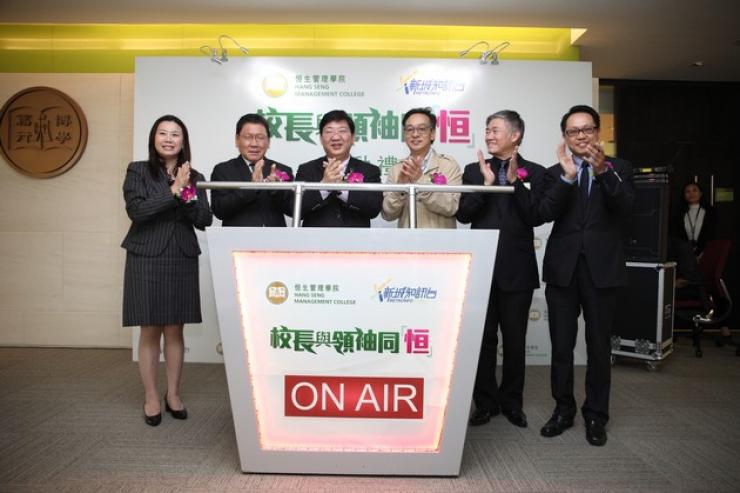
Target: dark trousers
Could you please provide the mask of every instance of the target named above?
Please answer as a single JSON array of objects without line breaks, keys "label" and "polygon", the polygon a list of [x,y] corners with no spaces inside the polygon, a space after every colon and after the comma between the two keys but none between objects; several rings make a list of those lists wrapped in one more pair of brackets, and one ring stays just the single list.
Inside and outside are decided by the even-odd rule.
[{"label": "dark trousers", "polygon": [[573,352],[575,347],[578,328],[577,320],[582,306],[585,322],[585,336],[587,348],[587,368],[585,384],[586,399],[581,409],[584,419],[593,419],[603,424],[607,423],[609,416],[608,411],[609,405],[611,362],[611,346],[610,342],[616,303],[616,288],[598,288],[593,284],[585,258],[580,256],[570,285],[566,287],[547,285],[546,290],[550,335],[552,346],[551,377],[552,395],[556,402],[555,413],[571,417],[576,414],[576,404],[573,392]]},{"label": "dark trousers", "polygon": [[[473,396],[476,407],[494,411],[500,408],[506,411],[522,410],[523,393],[525,374],[525,347],[528,316],[534,290],[511,292],[502,291],[494,283],[491,289],[476,377]],[[499,326],[503,337],[503,364],[501,386],[497,385],[496,373]]]}]

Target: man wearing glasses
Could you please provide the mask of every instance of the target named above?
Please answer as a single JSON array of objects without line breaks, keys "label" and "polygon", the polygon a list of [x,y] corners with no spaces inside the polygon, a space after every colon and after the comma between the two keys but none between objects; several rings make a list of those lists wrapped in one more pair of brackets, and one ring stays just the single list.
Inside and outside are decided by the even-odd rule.
[{"label": "man wearing glasses", "polygon": [[[405,113],[402,119],[404,140],[410,152],[409,156],[399,162],[391,168],[386,183],[416,184],[461,185],[462,175],[459,165],[452,157],[437,153],[431,148],[435,139],[437,118],[430,108],[414,108]],[[420,228],[456,228],[455,216],[460,198],[459,193],[449,193],[417,192],[416,225]],[[389,221],[398,219],[398,227],[409,228],[408,194],[404,192],[385,192],[382,207],[382,217]]]},{"label": "man wearing glasses", "polygon": [[[236,158],[217,164],[212,172],[211,181],[273,182],[281,181],[292,181],[293,175],[291,168],[264,157],[270,145],[270,133],[268,123],[262,115],[249,113],[241,117],[236,124],[235,144],[240,154]],[[292,216],[292,210],[290,205],[292,193],[288,191],[272,190],[222,190],[214,189],[211,193],[212,211],[221,220],[223,226],[286,226],[284,215]]]},{"label": "man wearing glasses", "polygon": [[579,312],[583,311],[587,349],[586,397],[581,409],[585,422],[586,438],[591,445],[602,446],[608,441],[605,426],[608,420],[610,385],[611,333],[616,305],[617,288],[626,285],[628,280],[623,248],[624,226],[629,219],[634,201],[633,172],[630,162],[605,155],[599,140],[600,117],[592,107],[582,105],[572,107],[561,119],[562,141],[557,150],[559,164],[548,169],[545,178],[547,191],[566,185],[571,189],[553,210],[541,207],[543,215],[555,221],[547,245],[543,266],[552,350],[551,377],[552,395],[556,402],[554,413],[541,430],[543,437],[554,437],[571,427],[577,411],[573,390],[573,352],[576,342]]},{"label": "man wearing glasses", "polygon": [[[355,140],[355,125],[350,116],[343,110],[333,110],[322,116],[319,129],[321,142],[325,152],[324,156],[299,166],[296,177],[297,181],[331,183],[340,183],[345,182],[349,184],[380,183],[380,169],[376,166],[350,156],[350,150]],[[302,206],[303,227],[370,227],[370,220],[378,215],[381,209],[383,197],[382,192],[306,190],[303,195]]]}]

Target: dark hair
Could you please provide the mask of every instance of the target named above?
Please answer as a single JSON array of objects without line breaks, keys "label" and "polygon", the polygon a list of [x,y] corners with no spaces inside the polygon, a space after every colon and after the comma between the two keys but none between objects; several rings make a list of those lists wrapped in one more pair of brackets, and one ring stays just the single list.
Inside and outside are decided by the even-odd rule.
[{"label": "dark hair", "polygon": [[324,128],[328,123],[335,122],[341,122],[343,121],[347,123],[353,136],[355,132],[355,125],[352,119],[349,114],[342,110],[332,110],[322,116],[320,123],[320,134],[322,134]]},{"label": "dark hair", "polygon": [[579,113],[584,113],[589,114],[592,118],[597,129],[600,128],[600,117],[597,111],[591,107],[586,105],[577,105],[570,108],[566,114],[562,117],[560,125],[561,131],[563,133],[565,133],[565,129],[568,118],[574,114]]},{"label": "dark hair", "polygon": [[421,107],[417,108],[413,108],[409,110],[403,115],[402,120],[402,126],[405,126],[406,122],[411,115],[417,114],[421,114],[427,116],[430,122],[432,129],[436,129],[437,125],[437,118],[430,107]]},{"label": "dark hair", "polygon": [[701,196],[699,204],[701,208],[707,209],[709,208],[709,204],[705,195],[704,191],[699,183],[693,181],[689,181],[682,186],[680,190],[680,198],[681,210],[685,212],[689,210],[689,205],[685,198],[685,191],[687,187],[691,185],[696,186],[701,194]]},{"label": "dark hair", "polygon": [[511,132],[519,132],[520,135],[516,145],[521,145],[525,130],[525,124],[518,112],[511,110],[500,110],[488,116],[486,120],[486,126],[494,119],[501,119],[505,121]]},{"label": "dark hair", "polygon": [[249,113],[242,116],[238,121],[236,125],[236,135],[238,136],[242,129],[245,124],[257,124],[262,125],[265,129],[267,134],[268,140],[271,136],[270,129],[267,121],[262,114],[257,114],[253,113]]},{"label": "dark hair", "polygon": [[[155,121],[149,133],[148,148],[149,152],[148,161],[150,173],[154,179],[158,178],[165,163],[157,152],[154,144],[156,132],[160,124],[165,121],[174,123],[181,127],[183,140],[180,152],[178,154],[176,167],[180,167],[183,163],[191,161],[191,154],[189,140],[189,136],[187,128],[181,119],[173,115],[168,114],[160,117]],[[194,176],[192,182],[195,183]]]}]

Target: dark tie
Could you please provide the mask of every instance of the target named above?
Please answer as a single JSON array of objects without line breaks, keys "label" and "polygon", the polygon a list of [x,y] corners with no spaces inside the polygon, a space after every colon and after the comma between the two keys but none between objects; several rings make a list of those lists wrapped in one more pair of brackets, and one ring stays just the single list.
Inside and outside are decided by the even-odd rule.
[{"label": "dark tie", "polygon": [[589,184],[590,180],[589,169],[589,163],[583,161],[581,167],[581,172],[580,176],[579,183],[580,194],[584,204],[588,202],[589,194]]},{"label": "dark tie", "polygon": [[507,185],[507,170],[508,160],[500,161],[499,159],[498,178],[499,185]]}]

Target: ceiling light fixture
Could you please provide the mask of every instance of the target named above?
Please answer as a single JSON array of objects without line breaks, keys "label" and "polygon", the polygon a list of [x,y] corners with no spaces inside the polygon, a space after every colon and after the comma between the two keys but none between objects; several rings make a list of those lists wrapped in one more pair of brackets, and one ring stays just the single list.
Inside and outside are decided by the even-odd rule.
[{"label": "ceiling light fixture", "polygon": [[212,47],[208,45],[204,45],[199,48],[201,52],[210,57],[211,61],[221,65],[229,60],[227,50],[223,45],[223,39],[225,38],[233,42],[239,49],[242,53],[247,54],[249,53],[248,49],[242,45],[229,35],[223,34],[219,36],[218,41],[220,53],[218,48]]},{"label": "ceiling light fixture", "polygon": [[481,44],[485,45],[486,51],[482,52],[479,58],[479,62],[484,65],[490,61],[491,65],[499,65],[499,54],[505,49],[510,46],[510,42],[506,41],[502,42],[491,49],[489,43],[485,41],[479,41],[470,46],[469,48],[458,53],[458,57],[462,58],[472,51],[472,49]]}]

